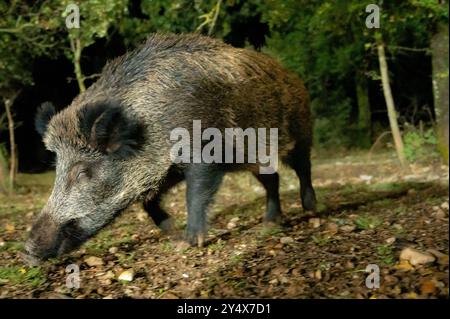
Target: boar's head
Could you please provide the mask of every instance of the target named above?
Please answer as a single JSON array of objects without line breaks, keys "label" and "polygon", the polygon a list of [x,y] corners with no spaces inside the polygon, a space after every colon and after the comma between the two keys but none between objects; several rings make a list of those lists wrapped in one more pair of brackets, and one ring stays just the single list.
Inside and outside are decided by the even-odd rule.
[{"label": "boar's head", "polygon": [[145,128],[135,116],[133,120],[119,103],[109,102],[99,102],[78,107],[71,106],[58,113],[50,103],[43,103],[36,116],[36,129],[42,135],[46,147],[56,155],[56,176],[53,190],[45,206],[37,217],[25,247],[30,256],[41,259],[57,256],[75,249],[105,226],[131,203],[146,187],[146,182],[140,168],[145,138]]}]

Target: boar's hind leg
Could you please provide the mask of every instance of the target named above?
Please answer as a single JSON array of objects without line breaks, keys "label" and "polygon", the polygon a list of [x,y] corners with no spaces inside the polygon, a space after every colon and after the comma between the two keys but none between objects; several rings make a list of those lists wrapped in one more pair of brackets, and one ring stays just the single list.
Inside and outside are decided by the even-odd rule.
[{"label": "boar's hind leg", "polygon": [[279,195],[279,176],[277,172],[272,174],[254,174],[257,179],[264,186],[267,195],[266,200],[266,209],[265,222],[279,222],[281,217],[281,211]]},{"label": "boar's hind leg", "polygon": [[210,164],[205,164],[190,164],[186,169],[185,175],[186,179],[186,191],[187,209],[188,213],[186,234],[187,240],[191,245],[203,246],[207,230],[207,209],[219,187],[224,173],[216,168],[217,166]]},{"label": "boar's hind leg", "polygon": [[300,180],[300,188],[302,205],[305,211],[314,211],[316,207],[316,199],[315,192],[312,185],[311,176],[310,148],[310,147],[304,145],[308,143],[305,143],[298,140],[294,148],[290,153],[285,160],[288,165],[295,170],[296,174]]},{"label": "boar's hind leg", "polygon": [[160,205],[161,199],[164,194],[171,188],[180,182],[185,178],[181,173],[169,172],[168,176],[166,180],[162,185],[159,193],[149,200],[145,200],[143,204],[144,209],[153,220],[158,227],[165,232],[169,232],[174,229],[173,220],[171,217]]}]

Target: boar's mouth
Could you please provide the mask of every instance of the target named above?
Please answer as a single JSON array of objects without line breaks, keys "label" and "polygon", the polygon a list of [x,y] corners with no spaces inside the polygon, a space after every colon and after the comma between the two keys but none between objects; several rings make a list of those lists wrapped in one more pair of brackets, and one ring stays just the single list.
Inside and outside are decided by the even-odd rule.
[{"label": "boar's mouth", "polygon": [[[72,220],[58,227],[53,223],[47,223],[49,219],[45,215],[43,218],[34,225],[30,235],[30,237],[26,245],[26,250],[30,257],[44,260],[49,258],[56,257],[73,250],[79,247],[89,238],[88,234],[79,227],[77,220]],[[45,224],[49,227],[44,227]]]}]

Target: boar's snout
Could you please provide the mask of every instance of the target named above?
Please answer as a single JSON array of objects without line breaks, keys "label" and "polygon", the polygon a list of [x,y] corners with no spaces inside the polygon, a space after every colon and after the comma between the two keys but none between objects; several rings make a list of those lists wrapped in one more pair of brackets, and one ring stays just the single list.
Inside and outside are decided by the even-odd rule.
[{"label": "boar's snout", "polygon": [[26,252],[33,257],[40,259],[46,259],[60,255],[77,247],[84,241],[82,233],[78,228],[76,220],[72,220],[61,225],[54,221],[50,214],[43,211],[34,224],[32,228],[28,239],[25,245]]}]

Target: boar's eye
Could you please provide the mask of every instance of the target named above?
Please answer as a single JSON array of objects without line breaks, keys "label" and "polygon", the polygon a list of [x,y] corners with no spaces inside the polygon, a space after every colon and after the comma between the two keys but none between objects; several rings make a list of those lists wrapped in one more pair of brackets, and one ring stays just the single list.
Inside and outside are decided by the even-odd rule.
[{"label": "boar's eye", "polygon": [[90,179],[91,175],[89,169],[85,168],[81,168],[78,172],[76,178],[76,179],[78,182],[84,180]]},{"label": "boar's eye", "polygon": [[92,170],[90,166],[83,162],[77,162],[71,169],[68,178],[68,183],[67,185],[69,188],[76,183],[88,180],[92,177]]}]

